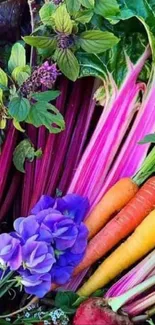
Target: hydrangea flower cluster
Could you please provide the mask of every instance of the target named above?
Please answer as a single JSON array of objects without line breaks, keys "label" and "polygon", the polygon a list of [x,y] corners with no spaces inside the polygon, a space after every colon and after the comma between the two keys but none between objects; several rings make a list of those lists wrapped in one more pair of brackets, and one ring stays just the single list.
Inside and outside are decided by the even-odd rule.
[{"label": "hydrangea flower cluster", "polygon": [[30,214],[26,219],[22,217],[15,220],[14,225],[14,231],[9,234],[0,234],[0,266],[3,271],[9,269],[17,272],[19,276],[17,278],[24,287],[26,292],[30,294],[34,294],[42,298],[49,290],[51,286],[51,282],[62,285],[69,281],[74,269],[83,258],[87,245],[88,231],[83,222],[83,220],[89,208],[89,204],[87,199],[75,194],[69,194],[61,198],[54,199],[49,196],[43,195],[39,201],[32,210]]}]

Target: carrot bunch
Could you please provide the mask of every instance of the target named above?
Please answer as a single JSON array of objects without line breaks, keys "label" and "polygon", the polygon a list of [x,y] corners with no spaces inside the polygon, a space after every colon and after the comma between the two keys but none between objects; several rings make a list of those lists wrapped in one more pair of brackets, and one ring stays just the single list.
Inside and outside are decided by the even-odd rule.
[{"label": "carrot bunch", "polygon": [[117,182],[104,196],[88,217],[85,222],[89,230],[89,238],[94,238],[90,240],[87,249],[86,254],[82,262],[76,268],[74,273],[75,275],[90,266],[96,261],[103,257],[118,243],[129,235],[135,230],[133,234],[104,261],[88,281],[83,286],[78,292],[81,295],[88,295],[105,285],[117,275],[134,263],[155,247],[155,211],[151,212],[155,207],[155,175],[149,179],[139,188],[142,183],[155,171],[155,147],[145,160],[139,172],[132,178],[124,178]]}]

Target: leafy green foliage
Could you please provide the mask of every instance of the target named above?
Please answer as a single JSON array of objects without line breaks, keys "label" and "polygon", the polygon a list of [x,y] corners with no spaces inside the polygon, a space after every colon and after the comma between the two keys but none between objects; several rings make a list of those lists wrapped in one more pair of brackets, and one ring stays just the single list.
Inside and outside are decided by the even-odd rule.
[{"label": "leafy green foliage", "polygon": [[155,134],[150,134],[146,135],[140,142],[139,140],[139,144],[154,143],[155,143]]},{"label": "leafy green foliage", "polygon": [[45,3],[41,8],[39,12],[40,17],[43,24],[48,26],[52,26],[54,22],[53,14],[56,8],[56,5],[55,7],[54,3],[50,2],[51,3]]},{"label": "leafy green foliage", "polygon": [[41,36],[26,36],[22,38],[24,39],[23,40],[28,44],[35,47],[42,48],[42,49],[49,48],[49,47],[53,49],[55,49],[56,45],[56,40],[54,38]]},{"label": "leafy green foliage", "polygon": [[54,90],[48,90],[50,91],[46,91],[32,94],[31,97],[36,100],[39,101],[47,101],[47,102],[51,101],[55,99],[60,95],[60,91]]},{"label": "leafy green foliage", "polygon": [[96,0],[95,3],[95,7],[94,9],[95,13],[104,17],[109,18],[114,16],[118,16],[116,15],[118,14],[120,10],[119,11],[119,6],[116,0]]},{"label": "leafy green foliage", "polygon": [[89,22],[90,22],[91,19],[93,15],[93,11],[90,9],[84,9],[84,10],[77,12],[74,16],[74,18],[76,22],[81,22],[79,23],[85,24]]},{"label": "leafy green foliage", "polygon": [[74,13],[76,10],[78,12],[80,8],[81,5],[80,0],[66,0],[66,4],[68,12],[70,13]]},{"label": "leafy green foliage", "polygon": [[73,24],[69,14],[67,11],[66,6],[64,3],[63,5],[59,6],[55,12],[54,21],[55,19],[55,27],[57,31],[63,33],[67,34],[71,34],[73,26]]},{"label": "leafy green foliage", "polygon": [[26,159],[30,162],[32,162],[33,161],[35,157],[41,157],[42,152],[41,151],[40,149],[36,151],[35,150],[31,143],[28,139],[24,139],[26,140],[21,141],[15,149],[14,151],[13,158],[13,162],[17,170],[18,170],[23,173],[25,173],[24,164]]},{"label": "leafy green foliage", "polygon": [[100,57],[94,54],[91,54],[80,52],[77,55],[77,56],[80,66],[80,72],[79,76],[81,77],[92,76],[97,77],[95,78],[105,79],[107,74],[107,69]]},{"label": "leafy green foliage", "polygon": [[26,120],[26,122],[32,124],[36,127],[39,127],[43,125],[52,133],[58,133],[65,129],[65,125],[64,120],[62,115],[60,113],[56,108],[56,107],[50,104],[45,101],[40,101],[32,105],[28,116]]},{"label": "leafy green foliage", "polygon": [[148,320],[146,322],[151,325],[155,325],[155,324],[152,319]]},{"label": "leafy green foliage", "polygon": [[8,78],[6,73],[0,68],[0,85],[4,86],[5,87],[9,86],[8,85]]},{"label": "leafy green foliage", "polygon": [[67,77],[73,81],[74,81],[78,78],[79,74],[79,65],[78,61],[76,57],[69,48],[64,50],[59,49],[57,52],[57,63],[60,69],[64,74]]},{"label": "leafy green foliage", "polygon": [[95,4],[95,0],[81,0],[81,3],[84,7],[89,8],[93,8]]},{"label": "leafy green foliage", "polygon": [[16,81],[19,86],[21,86],[23,83],[24,82],[28,79],[31,73],[31,69],[30,66],[26,65],[23,67],[20,66],[15,68],[12,72],[12,78]]},{"label": "leafy green foliage", "polygon": [[74,308],[73,306],[75,302],[79,297],[76,293],[69,291],[65,291],[67,292],[58,292],[55,298],[55,306],[62,309],[66,314],[74,314],[76,310],[75,306]]},{"label": "leafy green foliage", "polygon": [[30,109],[30,103],[28,99],[20,97],[14,97],[10,102],[8,108],[9,113],[11,117],[12,117],[19,122],[24,121],[27,117],[29,113]]},{"label": "leafy green foliage", "polygon": [[8,67],[9,70],[12,74],[12,72],[15,68],[20,66],[24,67],[26,64],[26,55],[25,50],[22,44],[18,43],[15,43],[12,48],[11,53],[10,60],[9,58]]},{"label": "leafy green foliage", "polygon": [[79,43],[82,49],[87,52],[90,53],[101,53],[105,51],[113,46],[118,43],[119,39],[111,33],[106,31],[104,32],[103,32],[99,30],[90,30],[80,34]]}]

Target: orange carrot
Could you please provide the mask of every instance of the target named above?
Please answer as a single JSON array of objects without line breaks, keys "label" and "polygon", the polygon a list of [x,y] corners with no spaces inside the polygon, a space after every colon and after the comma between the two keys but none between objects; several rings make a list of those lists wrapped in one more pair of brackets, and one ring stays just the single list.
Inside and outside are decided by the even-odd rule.
[{"label": "orange carrot", "polygon": [[134,196],[138,190],[139,188],[137,184],[130,178],[126,177],[119,180],[115,185],[110,188],[97,205],[92,211],[88,218],[86,219],[85,224],[87,227],[89,231],[89,239],[93,237],[107,222],[110,218],[125,206]]},{"label": "orange carrot", "polygon": [[[84,296],[88,296],[92,293],[98,289],[103,287],[123,271],[133,264],[145,255],[155,247],[155,210],[153,210],[142,222],[137,228],[133,234],[123,243],[106,259],[104,261],[90,278],[83,286],[79,289],[78,294]],[[148,188],[148,194],[145,188],[145,192],[148,195],[149,191],[151,191],[151,187]],[[140,200],[140,202],[142,198],[142,194]],[[135,220],[136,218],[136,212],[135,214]],[[147,196],[146,202],[148,200]],[[154,184],[155,186],[155,179]]]},{"label": "orange carrot", "polygon": [[155,207],[155,176],[147,181],[140,189],[136,194],[122,210],[89,242],[83,261],[76,267],[74,274],[77,274],[84,269],[91,265],[97,260],[102,257],[111,249],[124,238],[128,236],[142,221]]},{"label": "orange carrot", "polygon": [[155,171],[155,148],[153,148],[149,154],[145,159],[140,169],[136,175],[132,178],[127,177],[120,180],[113,186],[112,186],[93,210],[88,217],[85,222],[86,226],[88,227],[89,233],[89,239],[91,239],[105,224],[129,202],[134,196],[138,190],[140,185]]}]

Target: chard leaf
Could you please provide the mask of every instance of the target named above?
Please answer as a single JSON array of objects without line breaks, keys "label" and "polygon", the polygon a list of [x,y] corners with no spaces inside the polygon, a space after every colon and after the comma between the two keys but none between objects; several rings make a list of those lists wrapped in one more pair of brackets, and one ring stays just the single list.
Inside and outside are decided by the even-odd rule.
[{"label": "chard leaf", "polygon": [[91,76],[102,79],[105,79],[107,74],[107,70],[106,67],[100,57],[94,54],[80,52],[76,54],[80,65],[80,72],[79,76],[82,77]]},{"label": "chard leaf", "polygon": [[5,87],[9,86],[8,85],[8,78],[6,73],[0,68],[0,84]]},{"label": "chard leaf", "polygon": [[23,67],[19,67],[21,66],[15,68],[12,72],[12,78],[16,81],[19,86],[20,86],[24,83],[23,82],[27,80],[31,73],[31,68],[27,65]]},{"label": "chard leaf", "polygon": [[82,5],[87,8],[93,8],[95,3],[95,0],[80,0]]},{"label": "chard leaf", "polygon": [[54,22],[53,13],[55,12],[56,8],[55,4],[51,2],[49,3],[45,3],[41,8],[39,12],[39,15],[41,20],[44,25],[49,26],[53,26]]},{"label": "chard leaf", "polygon": [[73,24],[69,14],[67,11],[66,6],[67,5],[63,4],[56,9],[54,17],[55,21],[55,27],[57,31],[63,33],[67,34],[71,34],[72,32]]},{"label": "chard leaf", "polygon": [[56,40],[53,34],[53,38],[49,37],[39,36],[27,36],[23,37],[24,42],[32,46],[37,47],[42,49],[49,48],[49,47],[54,50],[56,47]]},{"label": "chard leaf", "polygon": [[93,11],[90,9],[85,9],[85,10],[77,12],[76,13],[74,16],[74,20],[83,24],[88,23],[91,19],[93,15]]},{"label": "chard leaf", "polygon": [[118,14],[120,10],[119,11],[119,6],[116,0],[96,0],[95,2],[95,6],[94,10],[96,14],[103,16],[105,18],[109,18],[114,16],[118,16],[116,15]]},{"label": "chard leaf", "polygon": [[56,107],[44,101],[40,101],[33,105],[32,105],[28,116],[26,122],[32,124],[36,127],[39,127],[43,125],[52,133],[58,133],[65,129],[65,123],[63,117],[60,113],[56,108]]},{"label": "chard leaf", "polygon": [[68,12],[71,13],[76,12],[74,11],[79,11],[81,5],[80,0],[66,0],[66,4]]},{"label": "chard leaf", "polygon": [[32,98],[38,101],[44,101],[48,102],[53,100],[57,98],[60,94],[60,91],[54,90],[56,91],[52,90],[47,91],[38,93],[36,93],[32,94]]},{"label": "chard leaf", "polygon": [[146,135],[143,139],[139,141],[139,144],[154,143],[155,143],[155,134],[150,134]]},{"label": "chard leaf", "polygon": [[79,64],[77,59],[70,49],[67,49],[63,50],[59,49],[58,51],[57,49],[56,57],[57,63],[59,67],[59,68],[66,77],[73,81],[74,81],[78,78],[79,74]]},{"label": "chard leaf", "polygon": [[80,34],[79,43],[82,49],[87,52],[90,53],[101,53],[109,49],[118,43],[119,39],[111,33],[106,31],[94,30],[88,30],[90,31],[86,31]]},{"label": "chard leaf", "polygon": [[21,66],[25,66],[26,64],[26,53],[24,48],[22,44],[18,43],[15,43],[12,48],[11,53],[11,54],[8,64],[8,68],[11,73],[12,73],[13,70],[17,67]]},{"label": "chard leaf", "polygon": [[17,170],[18,170],[23,173],[25,173],[24,164],[26,159],[30,162],[32,162],[33,161],[35,157],[40,157],[41,153],[41,151],[40,149],[36,151],[35,150],[31,143],[28,139],[24,139],[26,140],[22,140],[15,149],[13,155],[13,162]]},{"label": "chard leaf", "polygon": [[11,117],[12,117],[19,122],[24,121],[27,117],[29,113],[30,109],[30,103],[28,99],[20,97],[16,97],[12,98],[8,106],[8,111]]}]

